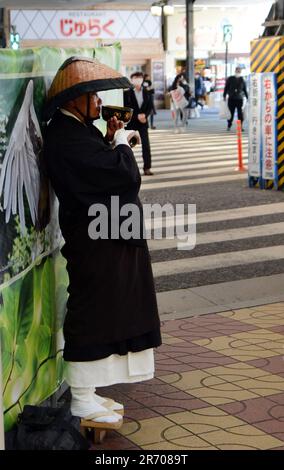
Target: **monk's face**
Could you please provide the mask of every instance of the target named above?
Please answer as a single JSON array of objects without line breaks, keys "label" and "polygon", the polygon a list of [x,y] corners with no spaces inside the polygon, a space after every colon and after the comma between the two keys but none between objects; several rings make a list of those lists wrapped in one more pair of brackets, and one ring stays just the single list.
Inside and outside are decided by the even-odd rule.
[{"label": "monk's face", "polygon": [[[102,103],[102,101],[98,96],[96,93],[90,93],[88,94],[82,95],[77,98],[72,102],[74,110],[79,109],[82,114],[87,117],[94,120],[98,119],[100,116],[100,107]],[[89,110],[88,107],[88,101],[89,103]]]}]

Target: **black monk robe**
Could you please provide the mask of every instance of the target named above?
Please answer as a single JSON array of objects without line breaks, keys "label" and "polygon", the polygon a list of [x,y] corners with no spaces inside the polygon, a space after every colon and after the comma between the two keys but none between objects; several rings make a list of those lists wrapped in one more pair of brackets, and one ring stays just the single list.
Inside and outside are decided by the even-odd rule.
[{"label": "black monk robe", "polygon": [[[59,222],[65,241],[62,253],[66,259],[69,279],[67,310],[64,326],[65,345],[64,359],[70,361],[89,361],[105,358],[112,354],[127,354],[158,346],[160,342],[160,329],[153,278],[147,243],[142,236],[137,240],[116,240],[106,239],[92,240],[88,234],[88,227],[92,220],[88,215],[89,207],[96,203],[104,204],[110,211],[112,196],[119,196],[121,205],[131,203],[139,208],[141,230],[143,218],[142,209],[138,196],[141,180],[139,171],[131,148],[126,145],[119,145],[114,150],[95,126],[88,127],[72,117],[64,115],[59,110],[47,127],[45,138],[45,162],[49,178],[59,200]],[[108,221],[120,225],[123,219],[111,214]]]}]

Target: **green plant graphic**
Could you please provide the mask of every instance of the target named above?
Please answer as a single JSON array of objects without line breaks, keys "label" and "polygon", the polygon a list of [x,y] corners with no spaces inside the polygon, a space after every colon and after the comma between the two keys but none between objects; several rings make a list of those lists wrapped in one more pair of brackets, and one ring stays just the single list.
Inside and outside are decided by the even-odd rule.
[{"label": "green plant graphic", "polygon": [[[2,381],[5,425],[5,431],[10,430],[17,421],[17,417],[25,404],[39,404],[53,394],[62,383],[63,375],[63,363],[62,352],[64,343],[62,330],[66,307],[68,279],[65,261],[59,251],[62,241],[58,225],[56,204],[53,202],[51,222],[43,232],[37,233],[31,222],[26,203],[26,233],[20,231],[19,217],[13,214],[7,224],[5,220],[5,212],[0,202],[0,337],[3,377]],[[109,47],[94,49],[63,49],[49,48],[21,49],[17,51],[0,49],[1,76],[0,81],[0,164],[2,163],[12,130],[22,104],[28,82],[33,79],[34,91],[33,97],[35,110],[40,124],[47,87],[59,67],[65,59],[73,55],[95,57],[118,70],[120,61],[120,45],[116,45]],[[120,104],[121,92],[108,92],[109,104]]]},{"label": "green plant graphic", "polygon": [[63,342],[62,335],[62,328],[65,312],[68,280],[63,257],[58,252],[53,256],[45,257],[38,265],[34,265],[21,274],[18,278],[11,283],[4,284],[0,290],[3,302],[0,309],[0,328],[2,353],[5,430],[10,429],[19,413],[25,404],[41,402],[53,393],[56,386],[59,386],[62,380],[63,360],[61,354]]}]

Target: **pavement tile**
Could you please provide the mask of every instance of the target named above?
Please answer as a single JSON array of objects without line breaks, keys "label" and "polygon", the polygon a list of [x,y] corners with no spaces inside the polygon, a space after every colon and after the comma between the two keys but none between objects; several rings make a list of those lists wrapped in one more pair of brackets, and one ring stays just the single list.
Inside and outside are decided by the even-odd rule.
[{"label": "pavement tile", "polygon": [[261,306],[252,307],[253,310],[263,312],[270,312],[279,313],[284,319],[284,306],[283,302],[277,302],[279,303],[274,303]]},{"label": "pavement tile", "polygon": [[274,374],[279,374],[284,373],[284,359],[283,355],[278,355],[280,356],[276,356],[268,358],[258,359],[251,361],[248,362],[248,364],[254,365],[254,366],[262,369],[266,371],[270,372]]},{"label": "pavement tile", "polygon": [[211,350],[216,351],[224,355],[229,356],[239,361],[250,361],[256,359],[270,357],[275,356],[280,354],[278,352],[263,348],[261,345],[255,344],[250,344],[248,340],[244,340],[236,338],[234,334],[230,336],[226,336],[207,339],[197,340],[193,342],[199,345],[205,347]]},{"label": "pavement tile", "polygon": [[251,392],[261,396],[267,396],[280,393],[278,392],[284,392],[284,379],[276,375],[271,374],[267,375],[250,379],[241,380],[236,382],[240,387]]},{"label": "pavement tile", "polygon": [[161,323],[162,331],[165,333],[169,333],[172,331],[176,331],[180,326],[189,324],[188,323],[188,319],[183,319],[179,320],[170,320],[162,322]]},{"label": "pavement tile", "polygon": [[167,418],[182,426],[194,434],[198,435],[202,433],[207,432],[230,428],[230,427],[243,425],[245,423],[243,421],[233,416],[231,416],[219,409],[214,407],[209,407],[199,410],[195,410],[172,414],[168,415]]},{"label": "pavement tile", "polygon": [[189,365],[188,366],[188,370],[197,369],[204,369],[212,367],[216,365],[223,364],[229,364],[235,362],[236,362],[235,359],[223,355],[216,352],[210,352],[201,355],[193,356],[184,356],[184,357],[180,359],[187,364],[191,364]]},{"label": "pavement tile", "polygon": [[226,381],[231,382],[236,382],[248,378],[267,376],[267,372],[260,368],[255,367],[250,364],[242,362],[237,362],[233,363],[216,367],[211,367],[206,369],[206,372],[210,374],[218,377]]},{"label": "pavement tile", "polygon": [[107,439],[105,439],[103,443],[99,444],[92,444],[90,451],[91,450],[138,450],[141,448],[140,447],[134,444],[126,438],[119,434],[118,432],[114,431],[109,431],[108,434]]},{"label": "pavement tile", "polygon": [[196,436],[188,436],[181,438],[172,440],[171,442],[163,441],[158,443],[147,445],[143,445],[142,448],[144,450],[177,450],[175,451],[184,450],[217,450],[217,448],[209,444],[205,441]]},{"label": "pavement tile", "polygon": [[271,449],[282,445],[282,441],[272,436],[267,435],[255,427],[250,425],[244,425],[238,426],[229,429],[203,433],[198,436],[221,449],[225,449],[224,445],[228,449],[258,449],[262,450]]},{"label": "pavement tile", "polygon": [[137,408],[132,408],[130,409],[126,407],[125,406],[124,421],[139,420],[137,421],[141,420],[161,416],[154,409],[145,407],[146,406],[138,406]]},{"label": "pavement tile", "polygon": [[98,393],[124,403],[125,409],[125,418],[123,427],[117,432],[110,432],[104,443],[93,447],[93,450],[101,449],[130,450],[134,449],[157,450],[201,450],[267,449],[284,450],[284,363],[283,359],[284,343],[284,302],[267,306],[244,309],[177,320],[162,322],[164,342],[155,352],[156,377],[149,381],[130,384],[121,384],[110,387],[98,389]]},{"label": "pavement tile", "polygon": [[186,330],[180,331],[181,330],[176,331],[172,331],[171,334],[174,338],[175,337],[185,340],[190,341],[203,338],[209,338],[216,335],[217,336],[221,336],[221,334],[217,333],[212,334],[212,330],[200,326],[200,327],[191,328],[190,330]]},{"label": "pavement tile", "polygon": [[284,325],[280,325],[280,326],[269,327],[269,331],[270,330],[277,333],[284,333]]},{"label": "pavement tile", "polygon": [[275,403],[271,399],[262,397],[256,399],[241,401],[243,402],[236,402],[223,405],[220,405],[220,408],[231,415],[237,416],[237,417],[250,424],[256,425],[256,423],[265,421],[266,420],[271,420],[272,416],[275,419],[280,419],[284,418],[284,407]]},{"label": "pavement tile", "polygon": [[235,339],[236,338],[247,341],[252,344],[261,344],[265,343],[269,341],[273,342],[282,341],[284,340],[283,335],[278,333],[273,332],[265,328],[260,328],[262,329],[258,329],[252,330],[248,332],[236,333],[232,335]]},{"label": "pavement tile", "polygon": [[166,334],[162,334],[162,342],[165,344],[169,344],[167,345],[178,343],[182,343],[184,340],[178,337],[176,337]]},{"label": "pavement tile", "polygon": [[284,420],[280,421],[276,419],[269,419],[271,420],[266,420],[261,422],[255,423],[254,426],[268,434],[272,435],[284,441]]},{"label": "pavement tile", "polygon": [[163,436],[165,431],[171,428],[175,427],[172,422],[167,419],[163,417],[157,417],[155,418],[145,419],[138,422],[134,421],[126,423],[121,428],[118,432],[129,439],[129,440],[137,445],[141,446],[156,443],[165,440]]},{"label": "pavement tile", "polygon": [[139,400],[141,404],[147,407],[151,407],[158,413],[164,415],[168,415],[169,413],[173,413],[186,410],[190,410],[206,406],[208,405],[201,400],[191,396],[188,394],[181,391],[177,391],[163,396],[147,396],[143,397]]},{"label": "pavement tile", "polygon": [[274,402],[281,405],[284,405],[284,393],[278,393],[280,394],[276,394],[272,396],[271,396],[270,400]]},{"label": "pavement tile", "polygon": [[[273,311],[267,307],[264,311],[259,307],[255,307],[250,309],[245,309],[235,310],[231,312],[225,312],[221,315],[246,323],[250,324],[254,324],[255,326],[266,327],[271,327],[275,326],[284,325],[284,314],[280,309],[277,311]],[[282,310],[284,310],[283,307],[282,305]]]},{"label": "pavement tile", "polygon": [[237,384],[227,382],[221,378],[210,375],[205,371],[201,370],[194,371],[180,374],[173,374],[168,376],[164,376],[160,379],[173,385],[180,390],[186,391],[191,395],[201,399],[206,402],[215,405],[227,403],[234,401],[240,401],[252,398],[256,398],[258,395],[250,391],[245,390]]}]

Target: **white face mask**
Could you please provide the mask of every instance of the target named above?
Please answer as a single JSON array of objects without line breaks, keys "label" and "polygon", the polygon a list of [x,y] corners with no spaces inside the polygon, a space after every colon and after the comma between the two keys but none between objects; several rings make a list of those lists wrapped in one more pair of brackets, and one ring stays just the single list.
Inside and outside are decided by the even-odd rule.
[{"label": "white face mask", "polygon": [[133,78],[132,81],[133,85],[136,86],[141,86],[143,82],[143,78]]},{"label": "white face mask", "polygon": [[241,77],[241,73],[240,72],[236,72],[235,75],[237,78]]}]

